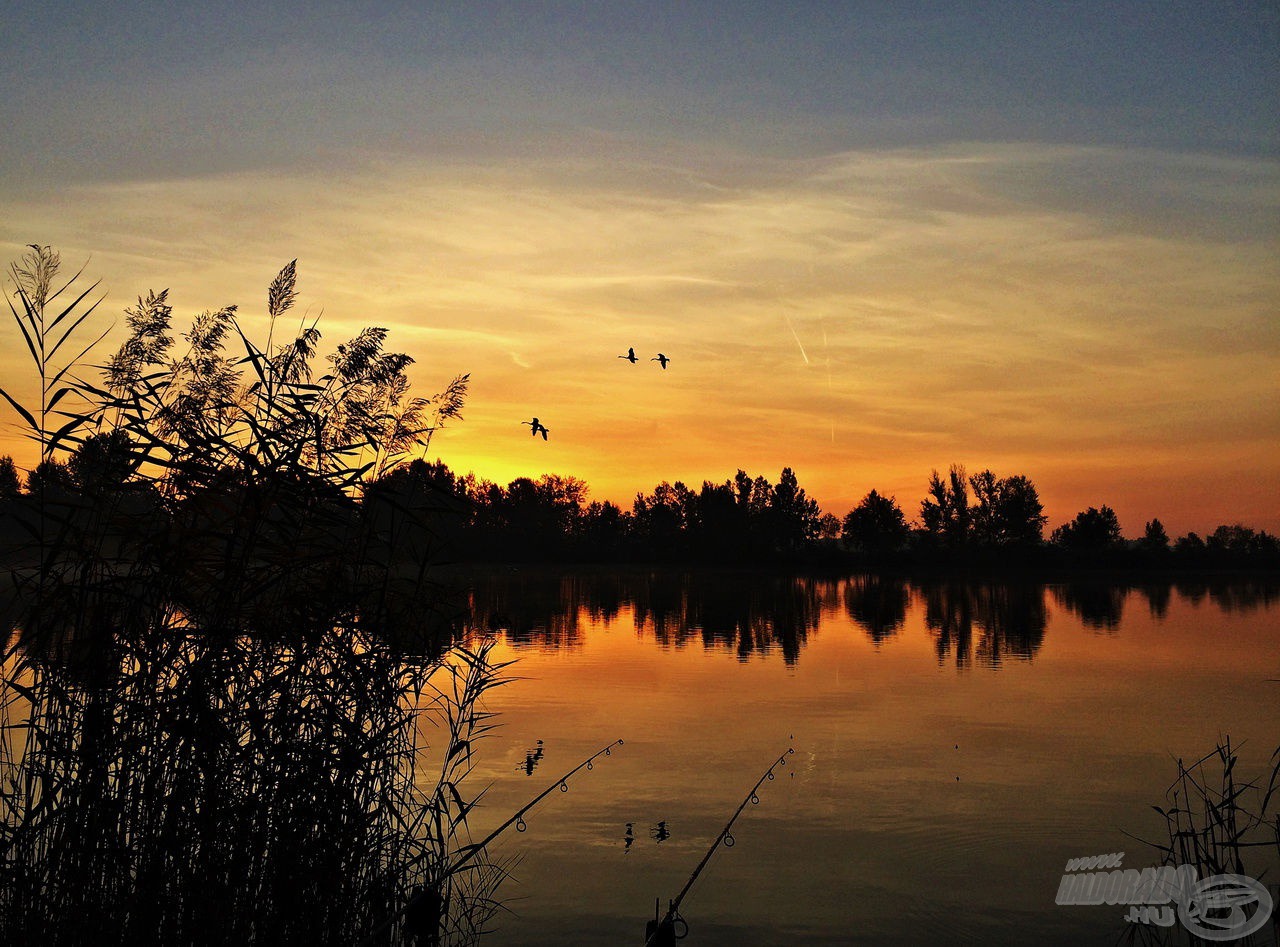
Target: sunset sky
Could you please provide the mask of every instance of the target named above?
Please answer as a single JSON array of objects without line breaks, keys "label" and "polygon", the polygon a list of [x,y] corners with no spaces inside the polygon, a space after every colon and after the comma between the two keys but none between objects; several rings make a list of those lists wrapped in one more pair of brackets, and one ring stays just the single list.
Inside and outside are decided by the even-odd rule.
[{"label": "sunset sky", "polygon": [[[414,385],[427,395],[464,370],[474,381],[462,422],[438,435],[430,451],[456,469],[501,481],[550,471],[586,479],[594,497],[624,503],[661,480],[722,481],[740,467],[773,479],[788,465],[825,510],[842,515],[873,486],[917,516],[929,471],[954,463],[1034,478],[1053,527],[1087,505],[1111,504],[1129,537],[1156,515],[1176,534],[1236,521],[1280,532],[1280,6],[1273,1],[1024,3],[634,3],[284,4],[10,3],[0,35],[0,254],[12,261],[27,243],[51,244],[103,285],[108,322],[146,290],[170,287],[178,327],[202,310],[238,303],[248,325],[261,325],[268,282],[288,260],[299,258],[300,309],[317,315],[329,345],[376,324],[418,360]],[[17,329],[0,325],[0,385],[31,390]],[[29,462],[13,413],[3,409],[0,449]],[[552,432],[545,443],[519,424],[535,414]],[[618,361],[634,345],[641,363]]]}]

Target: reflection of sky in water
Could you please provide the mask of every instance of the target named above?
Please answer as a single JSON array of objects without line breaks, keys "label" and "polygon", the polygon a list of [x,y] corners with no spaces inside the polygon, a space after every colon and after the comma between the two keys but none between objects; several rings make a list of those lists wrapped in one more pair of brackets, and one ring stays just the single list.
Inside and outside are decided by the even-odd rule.
[{"label": "reflection of sky in water", "polygon": [[[516,916],[504,918],[490,944],[641,942],[656,897],[673,898],[752,784],[790,741],[797,752],[735,825],[736,847],[719,850],[683,905],[694,944],[851,943],[1052,943],[1111,942],[1120,931],[1121,909],[1053,904],[1065,860],[1124,849],[1126,868],[1156,864],[1155,856],[1123,833],[1155,838],[1162,825],[1153,811],[1175,774],[1173,758],[1200,756],[1224,733],[1242,743],[1245,771],[1257,774],[1280,733],[1280,650],[1276,646],[1276,604],[1265,596],[1080,588],[930,587],[712,578],[710,601],[696,579],[558,577],[525,571],[507,589],[479,584],[476,604],[513,631],[498,651],[521,679],[497,692],[490,703],[503,726],[481,751],[477,783],[494,782],[475,827],[486,830],[600,747],[621,736],[627,743],[530,813],[528,833],[506,835],[498,851],[521,859],[505,892]],[[759,603],[780,608],[788,629],[779,635],[754,612]],[[546,753],[531,777],[519,766],[540,739]],[[651,830],[662,820],[670,835],[658,845]]]}]

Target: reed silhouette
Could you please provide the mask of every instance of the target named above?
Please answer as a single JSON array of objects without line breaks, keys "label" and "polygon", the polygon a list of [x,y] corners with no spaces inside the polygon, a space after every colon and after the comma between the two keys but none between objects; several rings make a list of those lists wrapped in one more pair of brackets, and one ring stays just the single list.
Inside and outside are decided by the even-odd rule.
[{"label": "reed silhouette", "polygon": [[[1243,876],[1265,882],[1270,881],[1266,854],[1280,851],[1280,812],[1276,811],[1280,794],[1280,747],[1274,749],[1262,774],[1250,780],[1243,776],[1238,748],[1227,735],[1219,740],[1213,750],[1191,763],[1176,758],[1177,777],[1166,790],[1164,804],[1150,807],[1164,819],[1166,838],[1153,840],[1129,836],[1159,852],[1161,867],[1193,866],[1199,880],[1221,875]],[[1235,912],[1223,911],[1231,902],[1218,903],[1214,912],[1224,928],[1211,940],[1253,944],[1254,936],[1234,937],[1226,922],[1245,924],[1254,921],[1261,906],[1255,897],[1245,897],[1235,902]],[[1173,944],[1179,942],[1180,934],[1148,925],[1129,924],[1122,938],[1124,943]],[[1266,924],[1265,917],[1253,925],[1255,931]],[[1270,896],[1274,901],[1276,886],[1270,883]]]},{"label": "reed silhouette", "polygon": [[[17,496],[8,482],[0,506],[0,554],[11,582],[0,596],[4,640],[0,680],[0,939],[16,943],[352,943],[402,908],[419,889],[441,898],[434,936],[448,943],[471,943],[492,916],[503,868],[471,845],[465,867],[458,862],[474,800],[465,795],[473,747],[491,725],[477,701],[505,679],[487,651],[456,637],[457,613],[436,573],[438,546],[405,544],[403,523],[419,538],[431,530],[433,504],[403,505],[389,488],[362,504],[365,487],[386,478],[440,426],[459,417],[469,378],[460,374],[432,399],[409,395],[408,356],[384,351],[385,329],[366,329],[315,367],[319,330],[304,322],[292,340],[275,346],[270,338],[296,298],[296,265],[286,265],[267,290],[268,343],[260,348],[242,332],[234,306],[198,315],[174,356],[167,292],[145,294],[127,311],[129,335],[116,353],[97,367],[61,353],[90,351],[75,341],[95,306],[76,309],[90,292],[55,287],[60,261],[50,249],[37,247],[11,272],[16,288],[11,308],[39,378],[40,406],[30,411],[5,390],[42,457]],[[396,926],[379,942],[400,943],[416,935]],[[59,295],[75,301],[54,311]]]},{"label": "reed silhouette", "polygon": [[0,743],[5,838],[0,923],[6,942],[54,944],[123,943],[352,943],[403,904],[417,885],[445,891],[451,911],[440,922],[449,943],[470,940],[497,908],[491,896],[501,868],[483,863],[457,875],[447,871],[465,834],[469,806],[462,799],[469,763],[446,749],[477,739],[484,723],[475,701],[497,678],[483,651],[452,650],[451,657],[406,654],[353,623],[312,630],[304,637],[214,639],[172,614],[167,622],[92,637],[40,653],[29,642],[7,653],[2,697],[8,726]]}]

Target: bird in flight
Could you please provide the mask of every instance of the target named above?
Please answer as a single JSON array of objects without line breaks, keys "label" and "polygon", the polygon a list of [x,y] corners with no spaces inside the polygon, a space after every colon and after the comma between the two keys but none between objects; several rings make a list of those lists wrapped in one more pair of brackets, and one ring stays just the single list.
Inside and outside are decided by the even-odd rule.
[{"label": "bird in flight", "polygon": [[670,359],[662,353],[658,353],[657,357],[649,359],[652,361],[659,361],[662,369],[665,370]]},{"label": "bird in flight", "polygon": [[520,422],[531,426],[531,436],[535,436],[540,432],[545,442],[548,438],[548,430],[545,426],[541,424],[538,418],[534,417],[532,421]]},{"label": "bird in flight", "polygon": [[627,360],[634,365],[638,360],[633,347],[630,347],[626,355],[619,355],[618,358]]}]

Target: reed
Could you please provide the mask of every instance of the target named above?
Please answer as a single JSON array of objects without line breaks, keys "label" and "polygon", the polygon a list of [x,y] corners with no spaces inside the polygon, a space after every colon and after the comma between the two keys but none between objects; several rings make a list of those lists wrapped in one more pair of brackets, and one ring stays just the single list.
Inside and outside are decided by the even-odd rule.
[{"label": "reed", "polygon": [[1280,781],[1280,746],[1272,753],[1266,776],[1244,781],[1237,775],[1238,753],[1227,736],[1210,753],[1190,764],[1177,759],[1178,777],[1165,794],[1173,804],[1167,808],[1152,806],[1166,821],[1168,841],[1154,844],[1161,853],[1164,865],[1195,865],[1200,877],[1217,874],[1250,874],[1258,857],[1245,858],[1253,850],[1264,856],[1268,852],[1280,857],[1280,814],[1275,807]]},{"label": "reed", "polygon": [[[297,261],[282,269],[267,291],[268,342],[260,347],[246,335],[233,305],[197,316],[175,355],[168,292],[147,293],[125,312],[129,335],[111,358],[91,366],[77,340],[96,306],[57,281],[60,259],[47,247],[14,264],[11,310],[39,378],[39,404],[28,410],[10,390],[0,390],[41,450],[27,493],[0,505],[6,533],[25,537],[6,551],[0,715],[0,940],[13,944],[301,944],[358,942],[426,886],[445,894],[437,928],[448,943],[471,943],[494,912],[503,867],[480,857],[455,874],[456,852],[469,842],[467,782],[475,745],[492,726],[481,698],[506,679],[484,646],[454,640],[445,588],[435,578],[436,546],[420,547],[410,561],[394,546],[401,519],[428,520],[427,511],[384,501],[375,520],[357,502],[367,483],[427,446],[434,431],[460,416],[469,377],[459,374],[431,399],[410,395],[408,355],[385,351],[386,330],[366,329],[318,364],[318,326],[302,321],[287,343],[272,343],[297,297]],[[404,928],[391,925],[378,942],[406,943]]]},{"label": "reed", "polygon": [[[222,642],[191,628],[173,613],[146,633],[96,639],[89,650],[59,658],[9,648],[0,692],[5,726],[0,742],[1,930],[6,942],[60,945],[99,943],[285,944],[357,942],[425,885],[445,892],[446,910],[439,923],[448,943],[469,943],[497,907],[493,892],[503,873],[489,861],[453,876],[447,870],[469,840],[466,822],[475,801],[465,796],[474,745],[492,725],[478,701],[505,678],[484,647],[456,647],[444,658],[409,656],[352,623],[295,642],[243,636]],[[401,930],[391,929],[382,943],[403,943]]]},{"label": "reed", "polygon": [[[1169,806],[1151,806],[1164,819],[1166,838],[1157,841],[1137,840],[1158,850],[1162,867],[1194,866],[1198,880],[1218,875],[1244,875],[1269,885],[1274,900],[1276,889],[1274,872],[1280,863],[1280,815],[1275,805],[1280,784],[1280,746],[1271,755],[1267,770],[1256,779],[1242,779],[1238,774],[1239,755],[1229,736],[1222,739],[1211,752],[1189,764],[1180,759],[1176,761],[1178,776],[1165,792]],[[1208,944],[1208,940],[1182,932],[1178,926],[1166,928],[1144,924],[1126,924],[1118,942],[1151,945],[1181,943]],[[1272,943],[1265,934],[1249,935],[1232,943]]]}]

